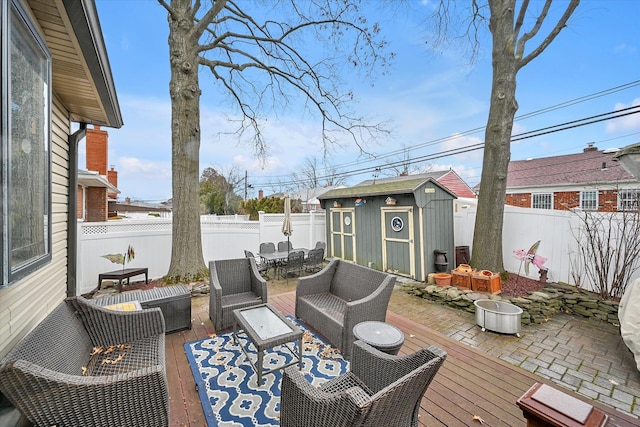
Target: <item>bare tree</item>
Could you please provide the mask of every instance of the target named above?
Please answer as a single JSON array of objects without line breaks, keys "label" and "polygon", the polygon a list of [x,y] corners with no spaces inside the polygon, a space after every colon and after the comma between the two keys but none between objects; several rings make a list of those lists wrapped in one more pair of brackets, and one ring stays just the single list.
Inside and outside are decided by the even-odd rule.
[{"label": "bare tree", "polygon": [[297,189],[304,188],[316,188],[344,184],[346,181],[344,174],[340,173],[336,167],[326,160],[321,164],[317,157],[307,157],[299,171],[293,174],[292,181],[299,185],[297,185]]},{"label": "bare tree", "polygon": [[596,292],[604,299],[619,298],[623,295],[630,278],[640,267],[640,211],[637,204],[634,208],[615,213],[607,212],[575,211],[580,227],[573,232],[579,249],[579,260],[584,274],[592,283]]},{"label": "bare tree", "polygon": [[[324,0],[298,2],[294,0],[278,2],[211,0],[204,5],[201,0],[157,0],[168,11],[169,35],[169,59],[171,71],[170,94],[172,105],[172,129],[173,235],[171,260],[167,280],[188,281],[200,278],[207,273],[202,254],[200,220],[198,213],[198,187],[200,135],[200,69],[207,69],[226,92],[240,114],[238,135],[241,139],[247,134],[259,155],[264,155],[267,144],[261,128],[262,112],[279,111],[293,93],[305,100],[306,107],[320,118],[322,125],[322,141],[326,144],[337,141],[338,133],[346,133],[358,145],[381,129],[376,125],[368,125],[359,117],[353,115],[347,108],[353,96],[350,92],[341,91],[339,73],[345,65],[370,72],[386,62],[380,52],[385,43],[379,39],[378,24],[369,24],[360,14],[357,0],[340,1]],[[332,45],[319,57],[304,53],[303,47],[311,42]]]},{"label": "bare tree", "polygon": [[[549,13],[553,0],[547,0],[538,12],[530,11],[530,0],[524,0],[471,0],[465,12],[458,12],[456,8],[461,2],[441,0],[434,16],[438,25],[438,34],[442,35],[449,31],[452,21],[457,24],[456,30],[463,29],[474,45],[474,57],[479,44],[478,33],[486,23],[485,12],[489,10],[489,27],[492,37],[492,85],[489,115],[486,125],[484,155],[473,243],[472,266],[495,271],[504,271],[502,241],[503,218],[508,166],[510,159],[510,142],[515,114],[518,108],[516,97],[516,78],[519,71],[546,49],[567,25],[569,19],[581,0],[572,0],[560,3],[564,10],[558,18],[550,18]],[[539,32],[548,19],[557,21],[551,23],[546,37]],[[465,25],[453,20],[455,14],[464,14],[468,18]],[[531,50],[527,45],[533,38],[541,38],[540,43]]]}]

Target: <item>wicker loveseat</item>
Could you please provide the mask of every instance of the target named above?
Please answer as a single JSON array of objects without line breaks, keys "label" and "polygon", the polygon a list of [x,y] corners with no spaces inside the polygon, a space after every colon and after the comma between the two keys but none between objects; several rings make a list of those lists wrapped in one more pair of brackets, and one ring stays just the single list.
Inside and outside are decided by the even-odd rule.
[{"label": "wicker loveseat", "polygon": [[397,356],[384,353],[361,341],[356,341],[353,346],[353,352],[350,370],[347,374],[335,378],[317,387],[312,386],[296,367],[286,368],[283,375],[281,390],[280,423],[281,427],[314,427],[333,426],[337,427],[380,426],[409,427],[417,426],[420,403],[429,385],[446,358],[446,352],[435,346],[429,346],[409,355]]},{"label": "wicker loveseat", "polygon": [[296,288],[296,296],[295,313],[297,317],[322,334],[331,344],[340,349],[345,358],[349,358],[354,338],[353,329],[356,324],[363,321],[385,321],[387,308],[395,281],[394,276],[355,264],[335,259],[318,273],[300,278]]},{"label": "wicker loveseat", "polygon": [[167,380],[165,369],[165,324],[160,308],[129,312],[117,312],[93,304],[81,297],[72,297],[62,302],[33,329],[0,363],[0,391],[32,422],[38,426],[158,426],[169,426],[169,406]]}]

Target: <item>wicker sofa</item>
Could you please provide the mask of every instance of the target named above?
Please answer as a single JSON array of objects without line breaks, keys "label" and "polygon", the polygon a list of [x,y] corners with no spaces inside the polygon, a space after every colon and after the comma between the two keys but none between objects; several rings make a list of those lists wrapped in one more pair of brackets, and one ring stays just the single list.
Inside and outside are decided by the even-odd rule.
[{"label": "wicker sofa", "polygon": [[346,374],[335,378],[317,387],[312,386],[300,371],[294,367],[286,368],[282,377],[281,395],[280,426],[285,427],[317,427],[330,426],[341,427],[374,426],[414,427],[418,425],[420,403],[429,385],[446,358],[446,352],[436,346],[429,346],[409,355],[397,356],[384,353],[361,341],[354,341],[350,371]]},{"label": "wicker sofa", "polygon": [[117,312],[93,304],[81,297],[72,297],[62,302],[33,329],[0,363],[0,391],[36,426],[169,426],[169,408],[168,389],[165,368],[165,324],[160,308],[129,312]]},{"label": "wicker sofa", "polygon": [[395,281],[393,276],[359,265],[335,259],[319,272],[299,279],[296,290],[295,316],[300,319],[323,335],[331,344],[340,349],[345,358],[349,358],[354,338],[353,329],[356,324],[365,321],[385,321],[387,308]]}]

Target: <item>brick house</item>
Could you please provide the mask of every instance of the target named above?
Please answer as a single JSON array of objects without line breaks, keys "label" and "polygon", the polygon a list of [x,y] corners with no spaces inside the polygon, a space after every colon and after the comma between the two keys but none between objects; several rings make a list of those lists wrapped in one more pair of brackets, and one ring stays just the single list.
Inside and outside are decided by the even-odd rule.
[{"label": "brick house", "polygon": [[587,147],[580,153],[527,160],[513,161],[509,164],[505,202],[508,205],[529,208],[568,210],[575,208],[604,212],[613,212],[621,210],[637,209],[640,196],[640,182],[624,170],[619,163],[612,159],[618,149],[599,150],[590,142]]},{"label": "brick house", "polygon": [[78,170],[77,203],[77,218],[90,222],[96,222],[107,221],[109,214],[109,200],[116,200],[119,193],[117,188],[118,176],[113,167],[107,170],[108,160],[108,133],[97,125],[92,128],[86,128],[86,170]]}]

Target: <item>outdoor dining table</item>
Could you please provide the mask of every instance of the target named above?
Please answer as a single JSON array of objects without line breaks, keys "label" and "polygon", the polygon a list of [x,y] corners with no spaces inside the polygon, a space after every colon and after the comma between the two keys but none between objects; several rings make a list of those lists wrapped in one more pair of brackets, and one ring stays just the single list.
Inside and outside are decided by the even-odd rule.
[{"label": "outdoor dining table", "polygon": [[306,248],[294,248],[289,251],[278,251],[266,253],[257,253],[257,256],[261,257],[267,263],[274,268],[274,279],[275,277],[275,270],[279,262],[285,261],[288,259],[289,253],[293,252],[304,251],[305,258],[310,250]]}]

